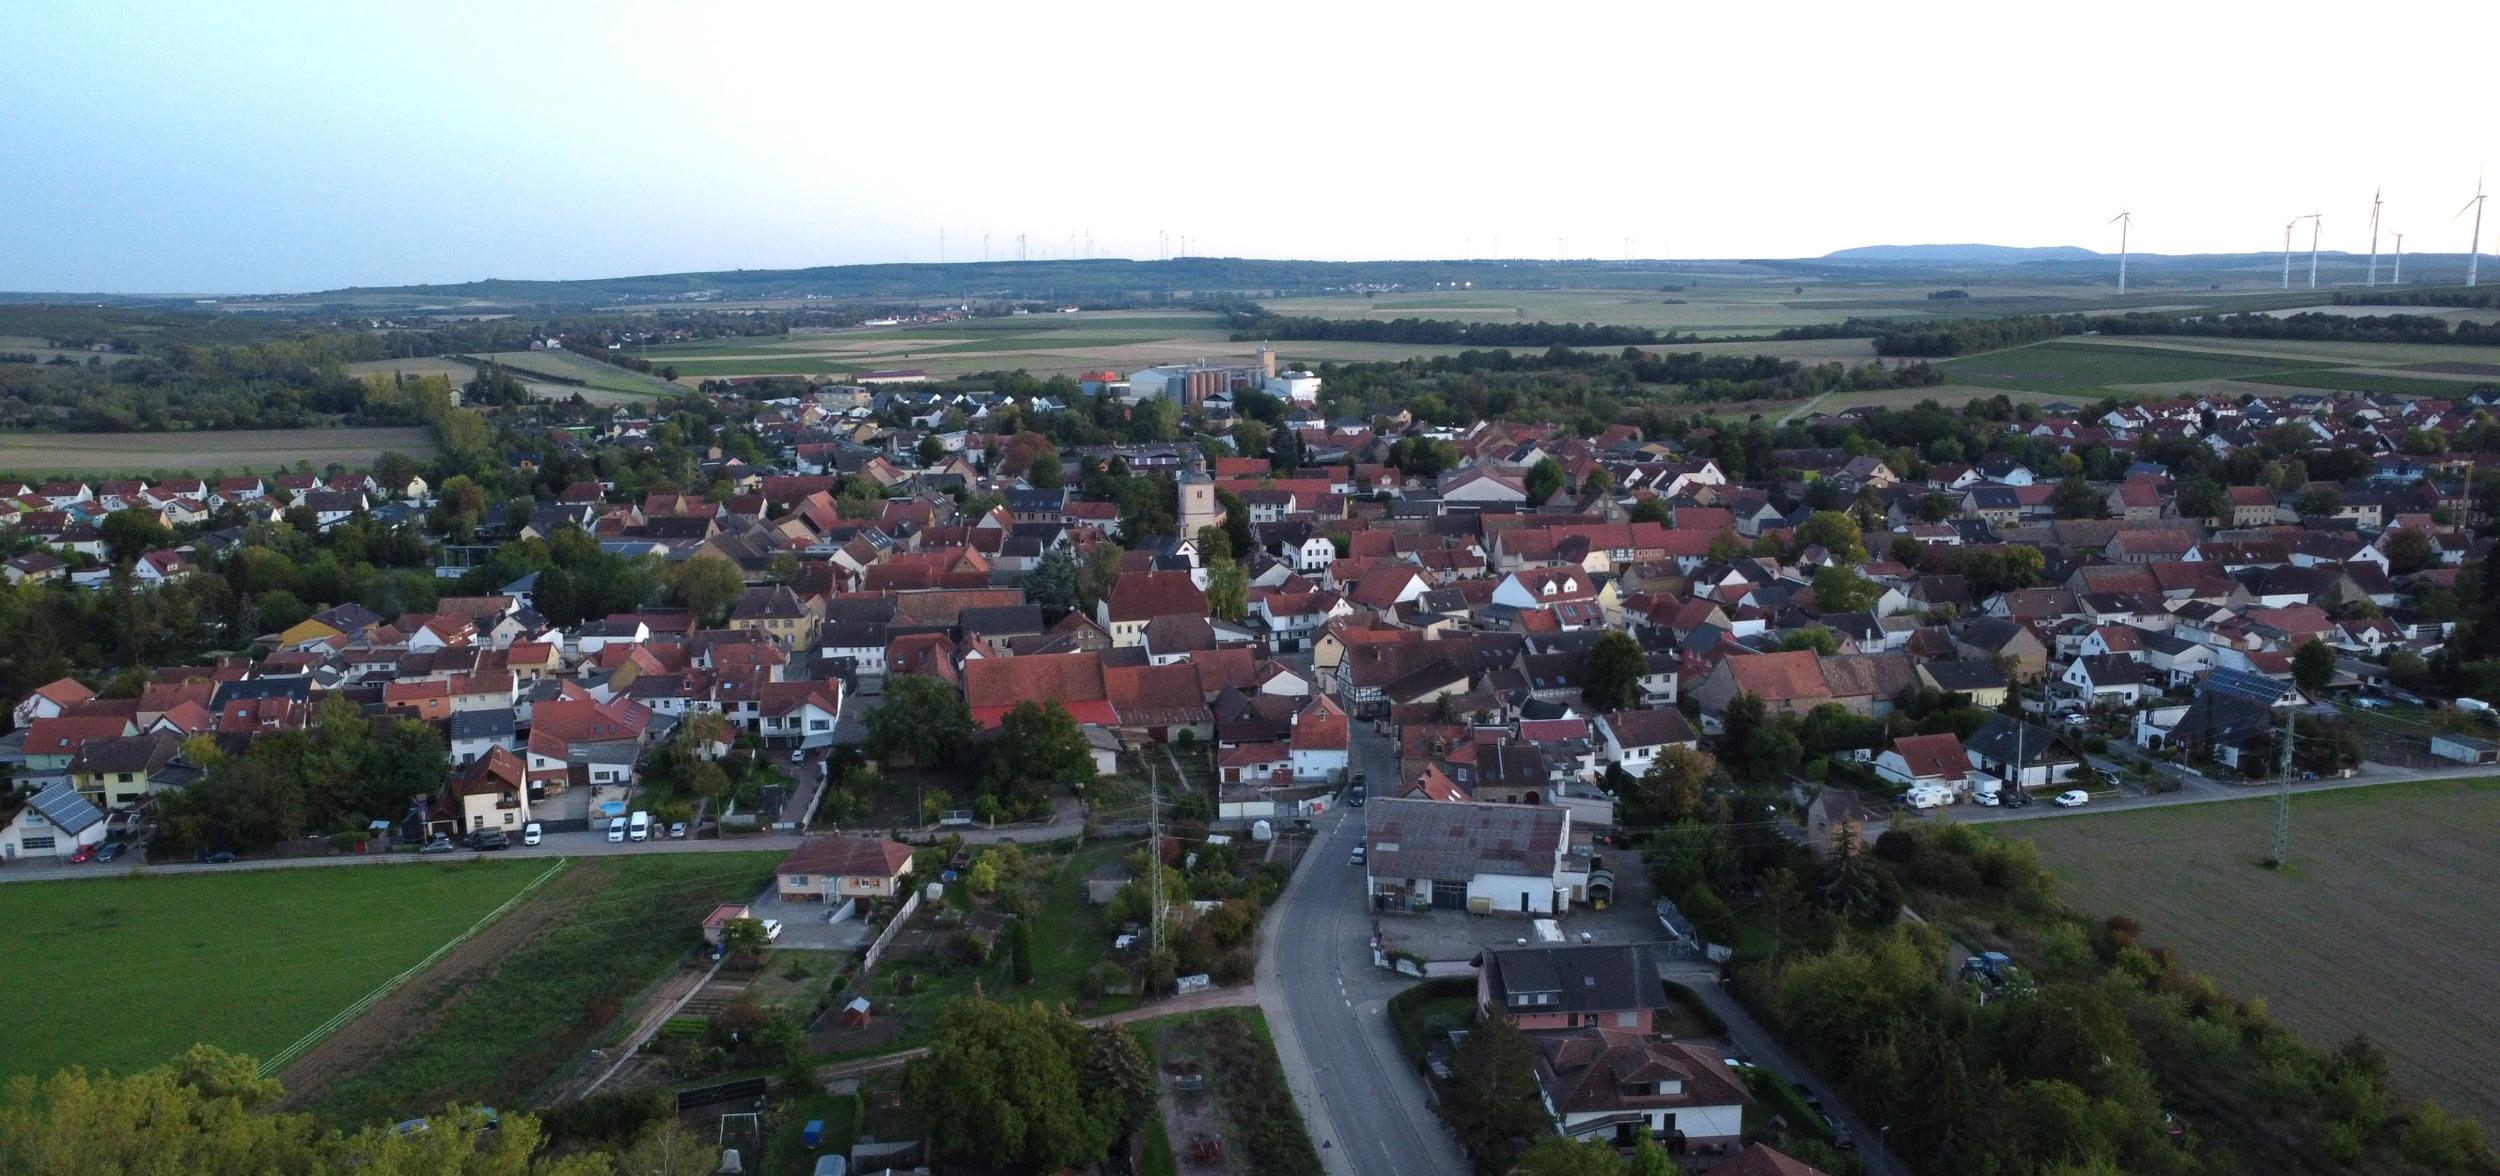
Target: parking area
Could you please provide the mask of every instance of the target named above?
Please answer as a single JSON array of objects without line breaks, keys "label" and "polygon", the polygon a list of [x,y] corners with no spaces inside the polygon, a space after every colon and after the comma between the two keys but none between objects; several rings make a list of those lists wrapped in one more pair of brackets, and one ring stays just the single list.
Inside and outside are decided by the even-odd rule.
[{"label": "parking area", "polygon": [[[1473,915],[1456,911],[1376,913],[1375,919],[1384,949],[1409,952],[1429,961],[1468,960],[1484,947],[1512,945],[1537,938],[1534,916],[1511,913]],[[1620,943],[1657,941],[1663,937],[1653,909],[1650,883],[1638,854],[1632,850],[1599,846],[1596,851],[1615,876],[1615,894],[1604,910],[1583,902],[1555,918],[1569,942]]]},{"label": "parking area", "polygon": [[779,920],[783,931],[774,946],[787,950],[847,951],[856,949],[870,938],[872,929],[854,914],[840,923],[829,923],[827,919],[832,910],[840,908],[813,902],[784,902],[776,890],[770,889],[750,903],[752,917],[762,920]]}]

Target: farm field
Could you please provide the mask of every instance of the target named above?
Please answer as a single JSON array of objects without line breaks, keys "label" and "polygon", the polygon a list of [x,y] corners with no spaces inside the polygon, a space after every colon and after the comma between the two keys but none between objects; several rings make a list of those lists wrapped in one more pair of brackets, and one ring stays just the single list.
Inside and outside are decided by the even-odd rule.
[{"label": "farm field", "polygon": [[543,391],[537,384],[532,384],[533,393],[567,395],[577,391],[589,396],[601,392],[642,399],[675,395],[676,391],[667,381],[561,350],[487,353],[476,358],[493,360],[526,379],[530,376],[548,377],[554,388]]},{"label": "farm field", "polygon": [[[17,1016],[0,1059],[0,1075],[45,1073],[74,1064],[126,1072],[162,1062],[199,1041],[266,1059],[464,931],[546,871],[546,863],[478,861],[447,866],[402,865],[169,876],[115,876],[105,867],[91,880],[0,884],[0,924],[12,929],[12,949],[0,955],[0,987],[15,993],[49,993],[87,1011],[79,1016]],[[18,871],[60,868],[25,863]]]},{"label": "farm field", "polygon": [[2162,348],[2091,344],[2061,339],[1948,360],[1939,365],[1949,382],[2005,389],[2065,393],[2091,393],[2102,390],[2123,391],[2126,386],[2167,383],[2203,379],[2235,379],[2286,372],[2308,371],[2337,366],[2327,361],[2218,354]]},{"label": "farm field", "polygon": [[2269,340],[2162,336],[2082,336],[2058,340],[2060,345],[2220,355],[2253,359],[2315,361],[2327,366],[2393,367],[2414,364],[2477,364],[2500,365],[2500,347],[2335,341]]},{"label": "farm field", "polygon": [[334,462],[353,467],[368,466],[386,451],[423,459],[437,451],[432,430],[422,427],[204,431],[165,433],[68,433],[0,431],[0,471],[23,475],[62,473],[95,476],[147,476],[159,473],[270,472],[303,461],[318,469]]},{"label": "farm field", "polygon": [[361,362],[345,365],[345,373],[352,376],[404,374],[411,377],[442,376],[457,386],[474,379],[476,369],[474,364],[448,357],[435,356],[399,358]]},{"label": "farm field", "polygon": [[2323,1048],[2362,1031],[2386,1049],[2398,1087],[2500,1128],[2500,1055],[2481,1045],[2500,1036],[2500,1010],[2487,997],[2500,981],[2500,895],[2478,882],[2500,873],[2500,777],[2371,786],[2294,796],[2290,868],[2271,872],[2260,865],[2273,828],[2271,798],[2018,822],[1997,831],[2034,841],[2069,904],[2099,917],[2123,913],[2142,922],[2146,943],[2167,945],[2238,997],[2263,998],[2278,1021]]},{"label": "farm field", "polygon": [[751,897],[763,888],[781,854],[729,852],[598,858],[576,862],[500,920],[280,1072],[291,1105],[338,1123],[385,1122],[434,1111],[453,1098],[499,1106],[525,1105],[551,1078],[602,1039],[642,992],[693,956],[702,916],[720,902]]}]

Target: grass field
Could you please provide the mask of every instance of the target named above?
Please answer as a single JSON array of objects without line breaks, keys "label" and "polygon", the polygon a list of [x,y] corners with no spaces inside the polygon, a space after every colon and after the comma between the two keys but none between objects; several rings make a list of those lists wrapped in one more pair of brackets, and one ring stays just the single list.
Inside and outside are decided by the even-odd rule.
[{"label": "grass field", "polygon": [[700,918],[720,902],[750,897],[761,890],[782,855],[771,853],[688,853],[579,860],[473,942],[339,1033],[338,1039],[282,1073],[294,1104],[341,1123],[385,1122],[433,1110],[451,1100],[520,1106],[629,1010],[633,999],[698,947]]},{"label": "grass field", "polygon": [[351,376],[403,374],[412,377],[443,376],[457,386],[468,382],[475,377],[475,365],[458,359],[436,356],[401,358],[360,362],[346,365],[345,372]]},{"label": "grass field", "polygon": [[2500,895],[2483,881],[2500,875],[2500,778],[2387,785],[2302,794],[2293,800],[2290,868],[2271,872],[2260,865],[2272,832],[2272,804],[2263,799],[2017,822],[1998,831],[2032,840],[2056,875],[2065,901],[2097,916],[2126,914],[2143,922],[2146,942],[2170,946],[2238,997],[2262,997],[2278,1021],[2322,1047],[2362,1031],[2387,1049],[2398,1085],[2500,1128],[2500,1055],[2486,1046],[2500,1037],[2500,1007],[2489,996],[2500,983]]},{"label": "grass field", "polygon": [[333,462],[356,468],[367,467],[384,452],[397,452],[420,460],[432,457],[437,449],[432,430],[422,427],[206,431],[170,433],[68,433],[0,431],[0,472],[22,475],[63,473],[93,476],[145,476],[159,473],[270,472],[307,460],[317,470]]},{"label": "grass field", "polygon": [[[677,395],[678,390],[667,381],[562,350],[487,353],[477,358],[492,360],[525,378],[533,375],[548,378],[559,386],[570,380],[581,387],[563,387],[561,392],[568,394],[576,390],[608,392],[638,398],[651,398]],[[533,392],[546,391],[533,386]]]},{"label": "grass field", "polygon": [[2312,371],[2275,373],[2245,379],[2260,384],[2302,388],[2427,397],[2463,396],[2479,386],[2500,383],[2500,377],[2490,377],[2480,381],[2413,376],[2368,369],[2331,369]]},{"label": "grass field", "polygon": [[2070,393],[2211,378],[2240,378],[2334,367],[2329,362],[2210,354],[2155,347],[2134,347],[2058,340],[1949,360],[1940,365],[1949,382],[2013,390]]},{"label": "grass field", "polygon": [[[0,1074],[43,1073],[74,1064],[130,1071],[160,1062],[200,1041],[265,1059],[427,955],[514,895],[547,868],[544,862],[468,862],[459,864],[259,871],[198,876],[113,877],[106,867],[85,866],[106,876],[74,882],[23,882],[0,886],[0,924],[12,929],[11,949],[0,955],[0,990],[19,995]],[[44,1014],[32,1000],[40,994],[67,1004],[63,1015]]]}]

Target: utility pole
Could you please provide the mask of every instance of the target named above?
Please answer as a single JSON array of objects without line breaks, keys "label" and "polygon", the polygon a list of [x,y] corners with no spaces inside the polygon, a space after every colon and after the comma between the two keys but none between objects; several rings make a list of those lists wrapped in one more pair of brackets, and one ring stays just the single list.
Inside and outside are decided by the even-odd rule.
[{"label": "utility pole", "polygon": [[2289,784],[2292,767],[2295,736],[2294,723],[2298,707],[2285,708],[2272,840],[2267,862],[2270,867],[2279,868],[2287,864],[2290,811],[2289,804]]},{"label": "utility pole", "polygon": [[1163,866],[1160,849],[1159,775],[1149,763],[1149,836],[1148,843],[1151,903],[1151,927],[1150,952],[1158,956],[1164,949],[1164,922]]}]

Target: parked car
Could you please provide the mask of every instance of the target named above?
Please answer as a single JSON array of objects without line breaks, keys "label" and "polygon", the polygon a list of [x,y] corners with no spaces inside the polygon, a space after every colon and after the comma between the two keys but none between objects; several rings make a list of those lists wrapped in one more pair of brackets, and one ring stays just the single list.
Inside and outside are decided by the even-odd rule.
[{"label": "parked car", "polygon": [[1367,847],[1361,843],[1352,847],[1350,859],[1350,865],[1362,865],[1366,863],[1367,857]]},{"label": "parked car", "polygon": [[2410,706],[2422,707],[2426,705],[2424,700],[2421,696],[2408,692],[2399,690],[2389,692],[2388,697],[2394,702]]},{"label": "parked car", "polygon": [[230,864],[238,859],[232,851],[220,851],[210,854],[201,860],[208,864]]},{"label": "parked car", "polygon": [[768,942],[777,941],[783,929],[782,923],[776,919],[764,919],[763,923],[764,931]]},{"label": "parked car", "polygon": [[685,839],[688,835],[688,825],[682,821],[672,823],[669,827],[668,836],[672,839]]},{"label": "parked car", "polygon": [[793,763],[803,763],[806,758],[806,748],[793,748],[789,759]]},{"label": "parked car", "polygon": [[2000,804],[2004,807],[2013,808],[2026,807],[2033,801],[2028,793],[2019,788],[2001,788],[1999,794]]},{"label": "parked car", "polygon": [[94,859],[97,851],[97,846],[93,844],[82,844],[67,858],[70,864],[82,864]]},{"label": "parked car", "polygon": [[1985,807],[1997,807],[2000,803],[2000,798],[1997,792],[1975,791],[1972,799],[1978,804]]},{"label": "parked car", "polygon": [[523,829],[522,841],[525,846],[537,846],[543,841],[543,828],[541,823],[533,821],[526,824]]},{"label": "parked car", "polygon": [[2064,791],[2056,797],[2053,802],[2057,807],[2079,807],[2089,802],[2089,794],[2081,789]]},{"label": "parked car", "polygon": [[126,843],[119,841],[109,841],[99,847],[95,859],[99,863],[111,862],[123,854],[127,848]]},{"label": "parked car", "polygon": [[1821,1116],[1831,1133],[1833,1147],[1843,1151],[1855,1150],[1855,1140],[1848,1128],[1828,1112],[1824,1112]]},{"label": "parked car", "polygon": [[486,829],[474,832],[467,838],[470,849],[477,851],[499,851],[508,849],[510,845],[508,837],[499,829]]},{"label": "parked car", "polygon": [[627,818],[620,816],[612,820],[607,833],[607,841],[611,843],[620,843],[626,840],[629,823]]},{"label": "parked car", "polygon": [[2383,709],[2389,705],[2387,701],[2378,697],[2362,696],[2354,699],[2352,705],[2362,709]]},{"label": "parked car", "polygon": [[448,836],[438,835],[418,850],[420,854],[441,854],[455,852],[456,846]]}]

